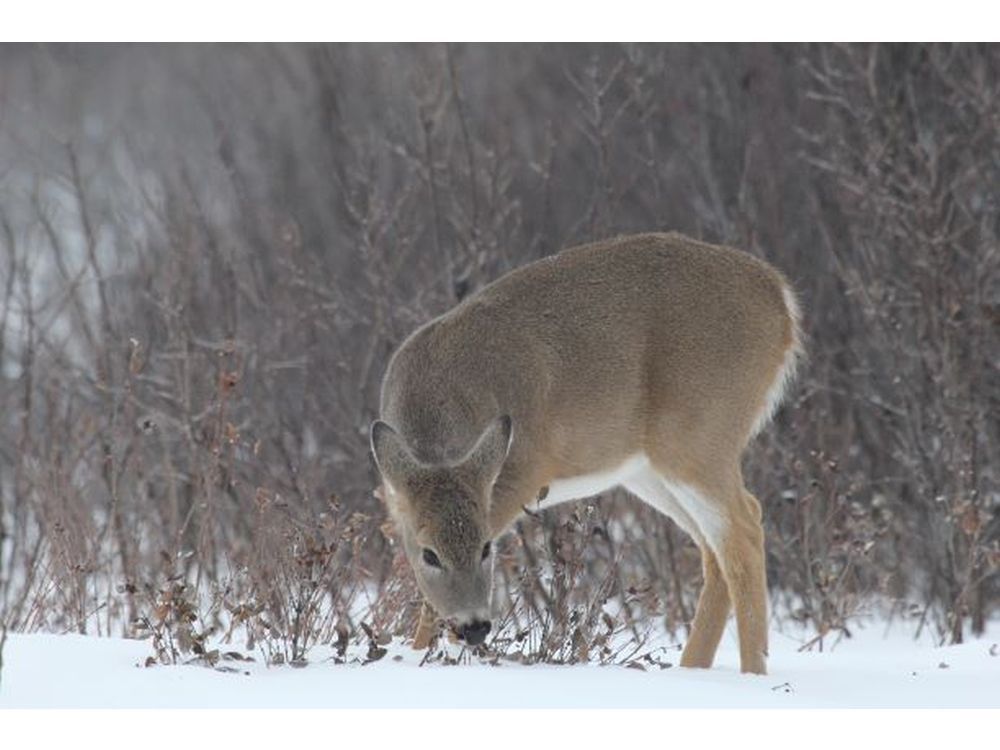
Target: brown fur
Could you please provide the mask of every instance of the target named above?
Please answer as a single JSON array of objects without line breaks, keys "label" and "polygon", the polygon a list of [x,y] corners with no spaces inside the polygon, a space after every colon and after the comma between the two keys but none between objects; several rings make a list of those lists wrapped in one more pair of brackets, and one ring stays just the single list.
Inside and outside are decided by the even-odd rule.
[{"label": "brown fur", "polygon": [[[388,490],[386,501],[399,526],[420,586],[430,604],[446,618],[488,617],[489,581],[477,550],[502,532],[556,480],[616,469],[631,457],[645,453],[655,474],[689,493],[678,500],[654,480],[645,496],[691,534],[702,550],[705,583],[682,665],[710,667],[731,605],[736,609],[743,671],[765,672],[766,594],[760,505],[743,487],[739,458],[752,435],[769,413],[769,393],[780,387],[799,347],[794,300],[783,277],[769,265],[743,252],[698,242],[677,234],[646,234],[580,246],[513,271],[413,333],[393,356],[383,382],[381,415],[386,424],[373,425],[373,449]],[[435,549],[446,571],[424,570],[421,548]]]}]

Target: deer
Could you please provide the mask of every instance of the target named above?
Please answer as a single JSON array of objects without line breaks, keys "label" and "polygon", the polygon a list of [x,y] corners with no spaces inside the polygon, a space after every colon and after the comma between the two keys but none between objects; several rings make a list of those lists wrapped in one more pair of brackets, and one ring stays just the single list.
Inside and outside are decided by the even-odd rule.
[{"label": "deer", "polygon": [[370,446],[381,482],[376,490],[396,528],[424,601],[413,646],[424,649],[442,622],[470,647],[482,644],[491,630],[493,544],[525,511],[593,497],[619,486],[662,513],[693,539],[701,554],[703,584],[680,662],[683,667],[711,668],[730,613],[735,613],[741,672],[765,674],[768,648],[767,589],[761,503],[744,486],[740,459],[752,438],[770,421],[787,391],[803,349],[799,308],[791,285],[775,267],[744,251],[706,243],[672,232],[625,236],[569,248],[509,272],[411,333],[390,357],[381,386],[379,418],[370,425]]}]

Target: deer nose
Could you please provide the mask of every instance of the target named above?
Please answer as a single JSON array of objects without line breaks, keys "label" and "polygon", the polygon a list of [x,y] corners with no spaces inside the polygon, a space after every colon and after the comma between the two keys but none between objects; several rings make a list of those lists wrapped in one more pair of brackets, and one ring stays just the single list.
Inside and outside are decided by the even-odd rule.
[{"label": "deer nose", "polygon": [[477,620],[460,627],[459,634],[468,644],[475,646],[483,643],[487,635],[491,629],[491,622],[483,620]]}]

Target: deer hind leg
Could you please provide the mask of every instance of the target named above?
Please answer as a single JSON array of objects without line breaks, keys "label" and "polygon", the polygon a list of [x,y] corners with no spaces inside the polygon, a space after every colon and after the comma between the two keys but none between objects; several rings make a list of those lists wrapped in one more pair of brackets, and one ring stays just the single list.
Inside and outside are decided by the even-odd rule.
[{"label": "deer hind leg", "polygon": [[671,518],[682,530],[694,539],[702,554],[704,580],[691,630],[681,658],[681,667],[711,668],[730,610],[730,602],[726,582],[722,576],[715,555],[696,522],[670,490],[659,474],[650,469],[626,484],[626,488],[645,502]]},{"label": "deer hind leg", "polygon": [[754,496],[741,487],[738,492],[738,510],[732,514],[731,529],[728,539],[723,542],[726,549],[723,571],[735,604],[741,655],[741,671],[762,674],[766,674],[766,659],[768,651],[767,618],[767,593],[764,536],[759,503]]},{"label": "deer hind leg", "polygon": [[763,532],[760,505],[738,480],[727,486],[718,484],[711,490],[688,484],[665,480],[679,502],[698,525],[714,555],[736,614],[742,672],[766,674],[767,638],[767,595]]},{"label": "deer hind leg", "polygon": [[690,635],[681,656],[681,666],[693,668],[711,668],[731,607],[727,585],[719,567],[716,555],[706,543],[701,546],[704,583],[700,595]]}]

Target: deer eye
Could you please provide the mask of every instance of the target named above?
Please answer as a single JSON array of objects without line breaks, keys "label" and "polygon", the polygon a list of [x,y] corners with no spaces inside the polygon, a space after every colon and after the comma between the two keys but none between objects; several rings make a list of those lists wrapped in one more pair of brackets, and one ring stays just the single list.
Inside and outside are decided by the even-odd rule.
[{"label": "deer eye", "polygon": [[491,543],[487,542],[484,546],[482,551],[481,560],[485,561],[489,555],[491,550]]},{"label": "deer eye", "polygon": [[428,565],[435,568],[442,568],[441,562],[436,553],[432,550],[428,548],[424,548],[422,554],[423,561]]}]

